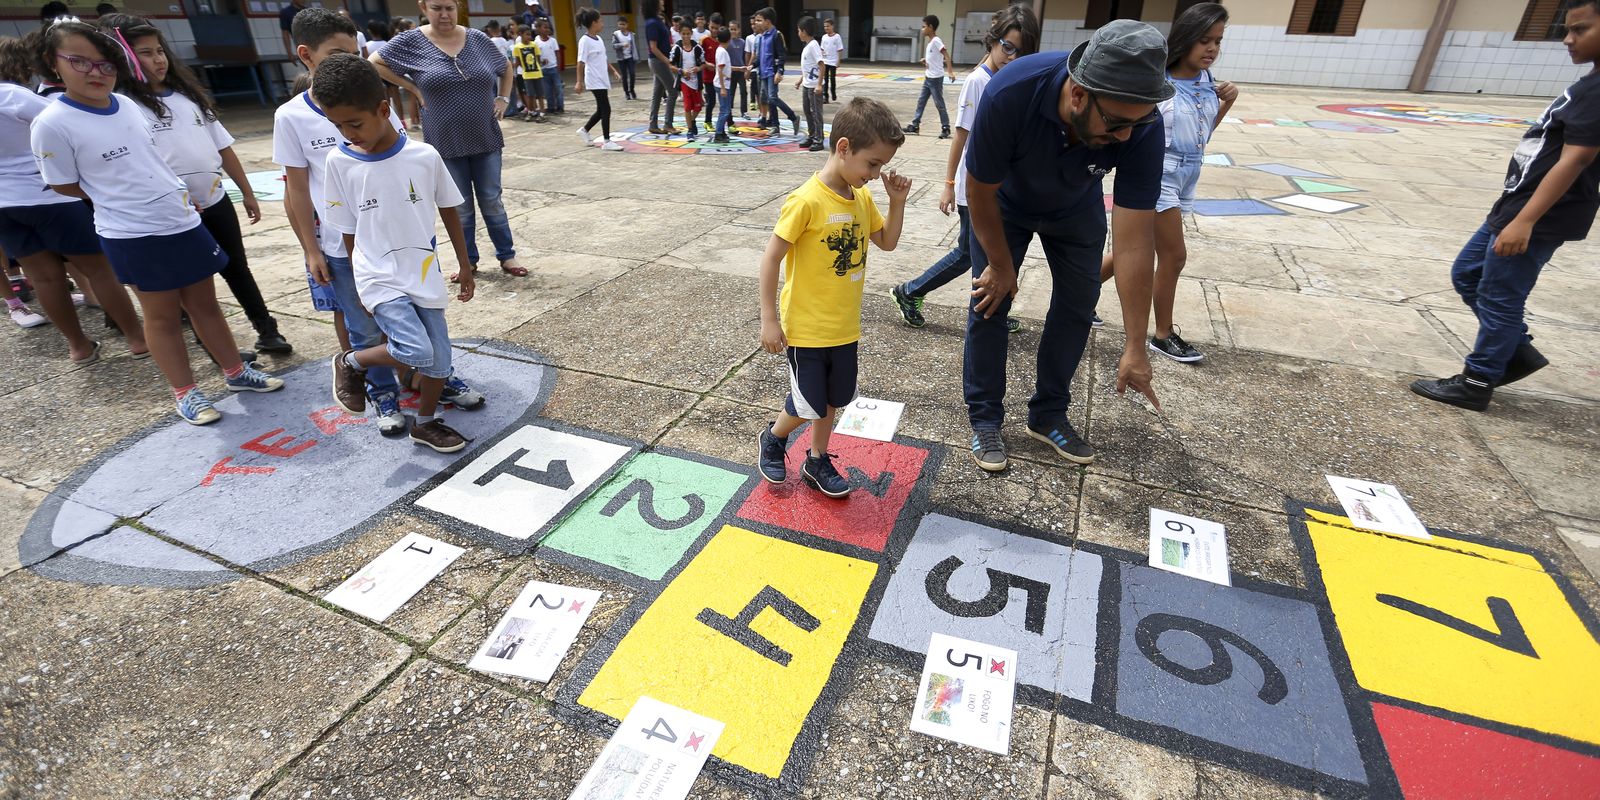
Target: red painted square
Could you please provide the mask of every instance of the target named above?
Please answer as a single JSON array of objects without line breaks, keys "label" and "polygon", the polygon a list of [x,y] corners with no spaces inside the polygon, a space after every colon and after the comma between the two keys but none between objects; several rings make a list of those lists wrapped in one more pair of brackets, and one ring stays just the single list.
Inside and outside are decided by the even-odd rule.
[{"label": "red painted square", "polygon": [[799,475],[809,444],[809,428],[799,431],[789,449],[787,463],[788,481],[778,486],[761,481],[738,512],[739,517],[881,552],[921,473],[928,451],[895,442],[882,442],[835,434],[828,445],[835,456],[834,465],[850,482],[854,490],[846,498],[833,499],[804,484]]},{"label": "red painted square", "polygon": [[1400,707],[1373,703],[1374,717],[1406,800],[1493,798],[1499,799],[1600,797],[1600,759]]}]

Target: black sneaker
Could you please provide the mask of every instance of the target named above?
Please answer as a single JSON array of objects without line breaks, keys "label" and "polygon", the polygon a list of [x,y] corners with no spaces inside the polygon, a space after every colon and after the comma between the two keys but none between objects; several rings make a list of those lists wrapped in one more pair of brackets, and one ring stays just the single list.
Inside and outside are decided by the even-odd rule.
[{"label": "black sneaker", "polygon": [[891,296],[894,300],[902,317],[904,324],[913,328],[922,328],[925,324],[925,320],[921,312],[923,304],[922,298],[914,298],[905,292],[902,285],[897,284],[891,288]]},{"label": "black sneaker", "polygon": [[819,152],[825,150],[824,145],[820,142],[812,141],[808,147],[809,152]]},{"label": "black sneaker", "polygon": [[787,440],[774,435],[770,426],[762,430],[758,438],[758,466],[762,477],[771,484],[782,484],[786,478],[786,454]]},{"label": "black sneaker", "polygon": [[920,131],[919,125],[915,123],[906,125],[903,129],[903,132],[914,135],[918,135]]},{"label": "black sneaker", "polygon": [[1435,380],[1418,379],[1409,386],[1413,392],[1429,399],[1474,411],[1485,411],[1492,397],[1493,387],[1486,381],[1468,372],[1464,372],[1451,377]]},{"label": "black sneaker", "polygon": [[807,457],[802,467],[801,473],[804,481],[827,496],[833,498],[841,498],[847,496],[851,490],[850,486],[834,467],[832,462],[833,454],[825,453],[819,457],[808,452]]},{"label": "black sneaker", "polygon": [[1164,339],[1152,336],[1148,343],[1149,349],[1174,360],[1185,363],[1191,363],[1203,360],[1204,354],[1185,341],[1180,335],[1178,327],[1174,325],[1171,334]]},{"label": "black sneaker", "polygon": [[1028,435],[1049,445],[1061,456],[1072,463],[1084,465],[1093,463],[1095,459],[1095,449],[1079,436],[1068,421],[1064,420],[1059,425],[1047,431],[1036,430],[1031,425],[1027,427]]},{"label": "black sneaker", "polygon": [[941,132],[937,138],[942,140],[951,138],[951,129],[948,127],[942,127]]},{"label": "black sneaker", "polygon": [[1498,385],[1503,386],[1517,381],[1527,377],[1548,365],[1549,361],[1529,342],[1524,342],[1519,346],[1506,366],[1504,374]]},{"label": "black sneaker", "polygon": [[1091,328],[1100,328],[1104,326],[1104,320],[1099,317],[1097,313],[1093,313],[1091,319]]},{"label": "black sneaker", "polygon": [[259,336],[254,345],[256,351],[270,355],[288,355],[293,353],[293,347],[282,335],[276,332],[270,332]]},{"label": "black sneaker", "polygon": [[1007,469],[1009,464],[1000,431],[996,429],[979,429],[974,431],[971,443],[972,458],[981,469],[991,472],[998,472]]},{"label": "black sneaker", "polygon": [[1006,326],[1008,333],[1015,333],[1020,331],[1022,327],[1022,324],[1021,320],[1015,317],[1008,316],[1006,319]]}]

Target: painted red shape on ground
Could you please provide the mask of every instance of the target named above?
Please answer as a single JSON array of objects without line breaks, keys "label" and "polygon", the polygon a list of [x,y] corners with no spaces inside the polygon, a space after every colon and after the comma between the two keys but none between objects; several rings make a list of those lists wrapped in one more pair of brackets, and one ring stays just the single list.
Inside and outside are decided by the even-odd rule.
[{"label": "painted red shape on ground", "polygon": [[229,456],[223,458],[211,467],[208,473],[200,482],[199,486],[210,486],[218,476],[229,475],[269,474],[276,472],[276,467],[260,466],[229,466],[233,458]]},{"label": "painted red shape on ground", "polygon": [[1406,800],[1493,798],[1511,800],[1518,798],[1571,798],[1600,796],[1600,759],[1513,736],[1395,706],[1373,703],[1374,718]]},{"label": "painted red shape on ground", "polygon": [[899,443],[874,441],[841,435],[833,435],[828,448],[835,454],[834,465],[855,489],[845,499],[830,499],[801,481],[800,472],[809,444],[809,427],[796,433],[787,458],[788,481],[778,486],[761,481],[738,512],[739,517],[881,552],[921,473],[928,451]]},{"label": "painted red shape on ground", "polygon": [[334,435],[340,426],[362,424],[367,422],[369,418],[350,415],[337,405],[311,412],[308,417],[325,435]]},{"label": "painted red shape on ground", "polygon": [[285,429],[280,427],[263,434],[241,445],[241,449],[284,458],[291,458],[316,444],[316,440],[302,440],[297,444],[290,445],[297,440],[292,436],[284,436],[275,442],[267,443],[266,439],[284,433]]}]

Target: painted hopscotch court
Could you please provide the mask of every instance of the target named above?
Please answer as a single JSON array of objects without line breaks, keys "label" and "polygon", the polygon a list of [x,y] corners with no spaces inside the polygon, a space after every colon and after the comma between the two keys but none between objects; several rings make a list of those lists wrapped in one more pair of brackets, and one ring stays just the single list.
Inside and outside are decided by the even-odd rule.
[{"label": "painted hopscotch court", "polygon": [[[1286,497],[1283,518],[1308,578],[1304,590],[1232,574],[1230,587],[1150,568],[1144,554],[1058,538],[931,503],[928,495],[945,447],[903,436],[887,442],[840,436],[834,446],[855,490],[845,501],[830,500],[792,480],[776,487],[754,478],[751,466],[572,427],[539,416],[556,375],[533,354],[493,341],[461,346],[461,369],[481,375],[492,403],[481,413],[454,415],[475,443],[461,454],[441,457],[386,445],[354,418],[329,409],[321,363],[297,369],[281,396],[230,398],[223,410],[255,426],[199,428],[160,423],[123,443],[80,472],[33,518],[22,544],[23,562],[58,581],[198,587],[239,576],[148,532],[260,569],[294,563],[347,543],[386,511],[405,509],[510,555],[530,554],[637,593],[623,614],[598,630],[599,642],[569,654],[556,674],[555,711],[597,737],[607,737],[643,696],[721,723],[706,770],[714,779],[760,792],[793,792],[804,786],[826,722],[870,659],[920,670],[932,634],[952,635],[1017,652],[1017,703],[1067,714],[1126,736],[1300,787],[1342,797],[1593,797],[1600,786],[1600,626],[1566,579],[1538,552],[1435,528],[1428,541],[1361,531],[1337,513]],[[320,476],[356,460],[388,470],[380,489],[356,495],[319,493]],[[259,530],[217,524],[222,508],[256,495],[302,499],[266,505]],[[889,724],[906,726],[915,698],[907,696]],[[790,448],[791,476],[796,476],[804,445]],[[71,556],[39,557],[76,541]]]}]

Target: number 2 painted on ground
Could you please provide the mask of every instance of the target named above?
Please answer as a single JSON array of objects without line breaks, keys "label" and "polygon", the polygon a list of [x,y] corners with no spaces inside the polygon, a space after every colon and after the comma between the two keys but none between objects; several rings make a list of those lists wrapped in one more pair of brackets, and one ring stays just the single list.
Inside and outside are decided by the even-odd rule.
[{"label": "number 2 painted on ground", "polygon": [[692,493],[681,497],[688,507],[684,515],[674,519],[665,518],[656,511],[654,499],[654,486],[642,477],[632,481],[608,502],[600,511],[603,516],[612,517],[622,510],[633,498],[638,497],[638,513],[646,523],[659,530],[675,530],[685,527],[701,517],[705,511],[705,502],[700,496]]}]

